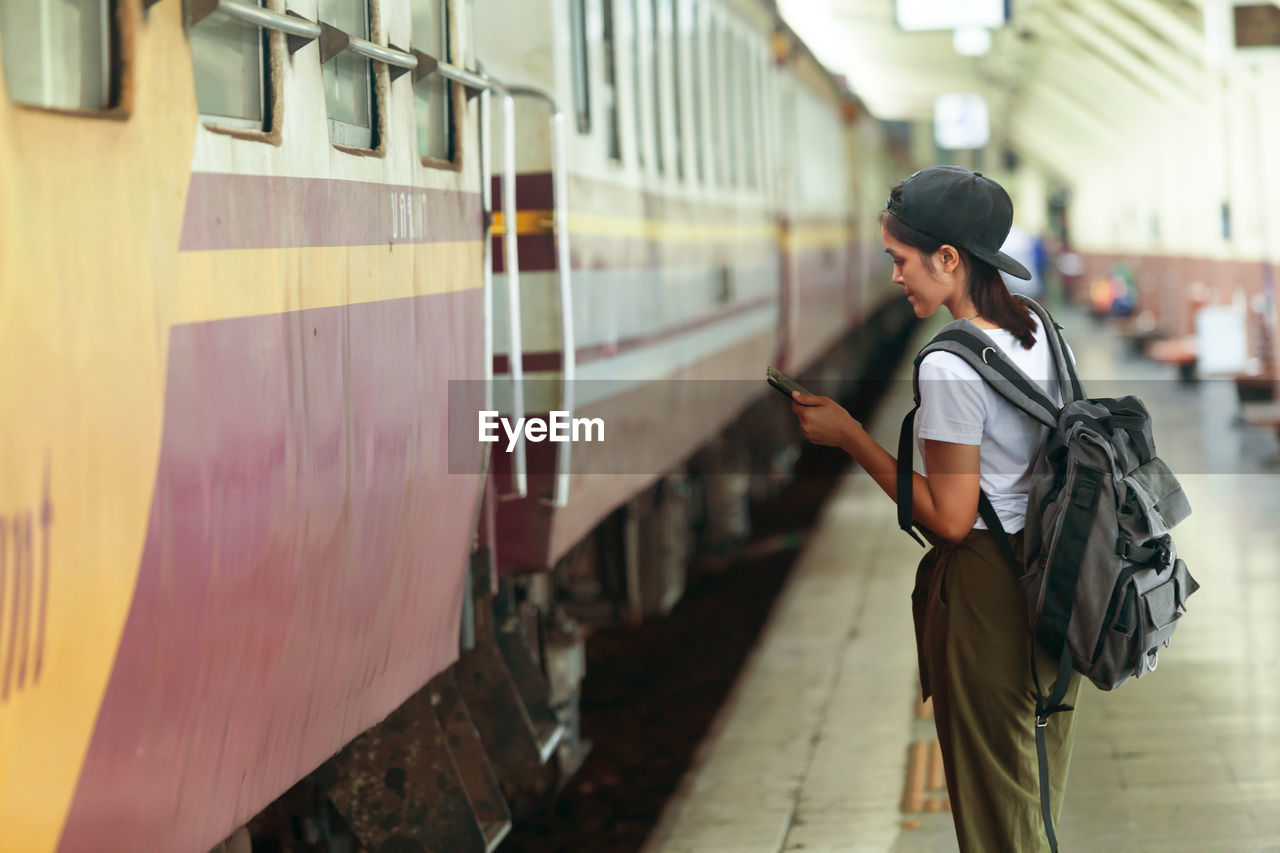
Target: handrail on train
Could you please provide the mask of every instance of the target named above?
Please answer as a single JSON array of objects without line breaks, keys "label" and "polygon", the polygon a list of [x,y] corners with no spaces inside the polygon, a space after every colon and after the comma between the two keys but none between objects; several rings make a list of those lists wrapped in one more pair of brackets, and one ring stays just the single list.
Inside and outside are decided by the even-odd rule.
[{"label": "handrail on train", "polygon": [[[481,70],[477,76],[489,85],[481,93],[481,111],[487,113],[490,92],[497,92],[502,99],[503,124],[502,203],[504,224],[503,251],[508,300],[508,361],[512,387],[512,412],[517,419],[524,418],[523,354],[521,304],[516,216],[517,208],[515,196],[516,176],[515,106],[513,97],[507,88]],[[500,495],[499,499],[524,498],[528,493],[525,437],[522,430],[514,450],[513,470],[514,492]],[[492,264],[490,259],[485,272],[490,290],[492,286]],[[443,65],[439,72],[448,79],[451,68]],[[490,380],[492,376],[492,358],[490,353],[489,364]],[[490,242],[486,233],[486,250],[491,252]],[[482,124],[487,130],[490,121],[482,118]],[[484,177],[487,190],[490,178]]]},{"label": "handrail on train", "polygon": [[[551,95],[540,89],[524,86],[510,86],[507,91],[514,97],[527,97],[541,101],[549,108],[552,139],[553,220],[557,255],[557,274],[561,316],[562,373],[561,378],[562,401],[560,406],[571,422],[574,409],[574,383],[576,376],[576,343],[573,321],[573,297],[570,264],[570,253],[567,211],[566,117]],[[559,444],[556,477],[552,502],[555,507],[566,507],[569,497],[570,441]],[[508,230],[514,230],[514,221],[509,221]]]},{"label": "handrail on train", "polygon": [[[506,224],[503,246],[508,299],[509,368],[512,385],[512,414],[518,419],[524,419],[522,320],[516,217],[515,111],[513,91],[483,71],[471,71],[448,64],[418,50],[407,51],[357,38],[321,22],[313,22],[293,12],[281,13],[231,0],[189,0],[186,25],[191,26],[216,11],[249,24],[288,35],[290,53],[310,42],[320,38],[322,64],[345,50],[388,65],[393,78],[412,70],[414,84],[434,73],[479,93],[484,148],[481,159],[482,201],[485,213],[484,318],[484,370],[486,407],[492,408],[493,357],[492,322],[492,266],[491,247],[492,217],[491,164],[488,153],[490,113],[489,94],[497,91],[503,102],[502,208]],[[501,498],[523,498],[527,496],[527,471],[525,439],[522,432],[514,449],[513,472],[514,492]],[[487,456],[483,468],[487,470]]]}]

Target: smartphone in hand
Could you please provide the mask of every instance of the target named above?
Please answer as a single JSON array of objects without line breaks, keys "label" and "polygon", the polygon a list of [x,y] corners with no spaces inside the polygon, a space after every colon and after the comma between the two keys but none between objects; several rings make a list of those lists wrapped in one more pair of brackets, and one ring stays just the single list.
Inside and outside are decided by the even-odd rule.
[{"label": "smartphone in hand", "polygon": [[792,391],[797,391],[804,394],[812,393],[793,379],[772,366],[766,366],[766,381],[786,397],[791,398]]}]

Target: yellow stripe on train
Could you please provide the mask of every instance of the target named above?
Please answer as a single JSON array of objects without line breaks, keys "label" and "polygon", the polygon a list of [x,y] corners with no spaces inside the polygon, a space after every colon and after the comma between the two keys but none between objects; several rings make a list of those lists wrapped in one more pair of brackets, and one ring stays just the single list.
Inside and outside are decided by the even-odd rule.
[{"label": "yellow stripe on train", "polygon": [[[618,216],[571,211],[567,215],[569,236],[611,237],[651,241],[688,243],[766,241],[779,243],[784,250],[789,251],[820,247],[847,245],[853,239],[853,228],[844,224],[806,225],[788,227],[766,222],[736,223],[703,223]],[[523,236],[549,234],[554,230],[553,212],[549,210],[523,210],[516,213],[516,233]],[[506,234],[505,219],[501,213],[494,213],[493,233],[500,236]]]}]

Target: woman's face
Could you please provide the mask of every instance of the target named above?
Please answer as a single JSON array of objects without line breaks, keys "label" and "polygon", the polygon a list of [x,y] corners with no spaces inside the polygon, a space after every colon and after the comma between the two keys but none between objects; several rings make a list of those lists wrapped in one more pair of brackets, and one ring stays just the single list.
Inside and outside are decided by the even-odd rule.
[{"label": "woman's face", "polygon": [[933,270],[927,268],[920,251],[896,240],[882,225],[881,231],[882,241],[886,252],[893,260],[893,282],[902,287],[917,317],[926,318],[932,316],[940,306],[958,294],[956,276],[948,272],[945,267],[954,265],[942,257],[948,248],[943,246],[933,257]]}]

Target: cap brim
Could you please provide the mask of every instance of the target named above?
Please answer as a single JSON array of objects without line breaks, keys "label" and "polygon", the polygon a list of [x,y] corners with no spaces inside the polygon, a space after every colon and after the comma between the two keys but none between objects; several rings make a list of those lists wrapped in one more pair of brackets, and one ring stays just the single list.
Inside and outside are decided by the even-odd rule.
[{"label": "cap brim", "polygon": [[1022,264],[1004,252],[999,252],[992,254],[981,253],[969,250],[971,254],[1003,271],[1023,280],[1030,280],[1033,276]]}]

